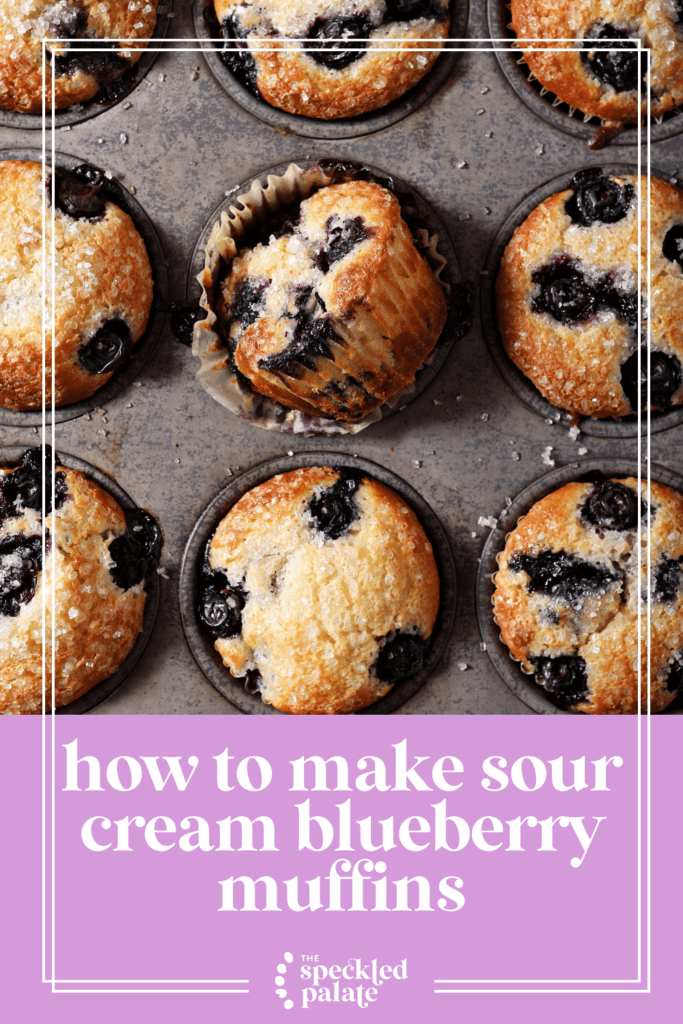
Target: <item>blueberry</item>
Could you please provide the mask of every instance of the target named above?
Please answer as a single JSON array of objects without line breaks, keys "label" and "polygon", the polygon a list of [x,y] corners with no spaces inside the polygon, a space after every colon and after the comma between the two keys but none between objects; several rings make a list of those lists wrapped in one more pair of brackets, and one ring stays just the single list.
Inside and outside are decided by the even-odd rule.
[{"label": "blueberry", "polygon": [[259,692],[261,688],[261,682],[262,678],[259,669],[251,669],[247,671],[244,684],[245,691],[250,694],[255,694]]},{"label": "blueberry", "polygon": [[432,19],[438,21],[445,20],[449,10],[436,0],[387,0],[385,22],[405,22],[418,19]]},{"label": "blueberry", "polygon": [[199,597],[197,605],[197,614],[201,624],[215,637],[227,638],[239,635],[242,627],[241,613],[247,601],[242,586],[230,586],[224,572],[211,570],[208,560],[210,542],[207,546],[204,563],[202,568],[199,589]]},{"label": "blueberry", "polygon": [[205,318],[205,311],[197,305],[183,305],[179,303],[172,303],[169,307],[172,313],[171,320],[171,329],[173,334],[180,343],[186,346],[191,347],[193,343],[194,323]]},{"label": "blueberry", "polygon": [[386,641],[380,649],[377,660],[374,666],[377,677],[384,682],[394,682],[413,676],[423,668],[426,641],[417,635],[403,633],[399,632]]},{"label": "blueberry", "polygon": [[50,30],[49,34],[60,39],[72,39],[81,37],[86,33],[88,17],[86,11],[79,7],[74,7],[61,12],[55,19],[50,22]]},{"label": "blueberry", "polygon": [[358,519],[360,514],[354,497],[363,478],[361,473],[351,470],[341,470],[339,478],[332,487],[322,491],[311,500],[308,510],[313,519],[312,528],[324,533],[331,541],[340,538],[348,529],[352,522]]},{"label": "blueberry", "polygon": [[676,560],[665,559],[658,564],[654,571],[652,591],[652,598],[656,603],[671,601],[677,596],[680,588],[683,569],[682,565],[683,557]]},{"label": "blueberry", "polygon": [[42,536],[27,536],[19,534],[12,534],[0,540],[0,616],[16,617],[20,613],[22,604],[26,604],[35,595],[38,573],[42,567]]},{"label": "blueberry", "polygon": [[[222,32],[225,42],[219,54],[220,59],[232,74],[256,96],[260,96],[257,85],[257,74],[255,62],[245,42],[248,32],[244,30],[238,17],[233,14],[225,18],[222,23]],[[216,35],[212,30],[211,35]]]},{"label": "blueberry", "polygon": [[109,554],[114,564],[108,568],[114,583],[123,590],[127,590],[143,581],[147,587],[159,562],[163,540],[160,528],[155,518],[144,510],[136,508],[124,510],[127,528],[126,533],[113,539],[109,546]]},{"label": "blueberry", "polygon": [[117,317],[106,321],[90,339],[78,349],[78,358],[84,369],[93,374],[109,373],[116,369],[124,360],[132,348],[133,343],[128,325],[122,320]]},{"label": "blueberry", "polygon": [[679,652],[674,657],[674,659],[670,667],[666,682],[666,688],[670,691],[679,691],[683,692],[683,652]]},{"label": "blueberry", "polygon": [[[638,56],[637,43],[629,39],[630,33],[609,23],[597,24],[586,37],[580,56],[588,66],[592,75],[605,85],[609,85],[618,92],[628,92],[638,89]],[[595,42],[604,47],[606,41],[614,42],[614,49],[596,51],[591,47]],[[641,56],[641,71],[643,75],[647,72],[646,53]]]},{"label": "blueberry", "polygon": [[71,37],[65,53],[52,55],[57,76],[73,75],[79,72],[93,76],[101,88],[111,85],[129,68],[130,64],[120,53],[117,42],[113,40],[104,40],[90,37],[78,38]]},{"label": "blueberry", "polygon": [[[614,530],[623,531],[636,529],[638,517],[638,501],[636,493],[624,484],[608,480],[598,485],[589,495],[581,507],[581,517],[599,530]],[[648,514],[644,501],[641,505],[641,514],[643,518]]]},{"label": "blueberry", "polygon": [[340,223],[338,218],[330,217],[326,223],[326,242],[317,249],[313,256],[314,263],[323,273],[327,273],[331,267],[345,257],[359,244],[370,236],[372,231],[364,226],[363,218],[359,216],[355,218],[349,218]]},{"label": "blueberry", "polygon": [[575,191],[565,204],[565,210],[574,222],[586,226],[596,223],[612,224],[624,218],[629,210],[635,195],[635,190],[631,184],[623,184],[601,175],[601,168],[590,168],[577,173],[572,180],[570,187]]},{"label": "blueberry", "polygon": [[[42,510],[43,472],[45,476],[45,488],[46,516],[52,512],[51,448],[46,445],[44,468],[42,450],[38,448],[29,449],[23,455],[20,466],[13,472],[0,478],[0,521],[20,516],[25,509]],[[61,508],[67,495],[67,490],[64,473],[57,473],[55,479],[55,489],[56,509]],[[57,466],[60,460],[56,459]]]},{"label": "blueberry", "polygon": [[235,289],[232,300],[225,310],[223,324],[224,337],[232,340],[234,326],[238,326],[242,333],[262,315],[265,298],[265,294],[269,285],[268,280],[245,278],[240,281]]},{"label": "blueberry", "polygon": [[316,371],[316,357],[332,358],[331,342],[339,340],[328,316],[315,316],[319,308],[325,311],[324,303],[318,294],[313,292],[312,287],[304,286],[299,288],[299,293],[294,302],[294,311],[286,315],[295,321],[293,335],[287,347],[281,352],[264,358],[259,361],[258,366],[267,371],[298,379],[303,376],[303,367]]},{"label": "blueberry", "polygon": [[586,701],[591,694],[587,683],[586,666],[584,659],[578,656],[570,656],[548,657],[530,657],[531,662],[535,669],[537,682],[552,693],[564,703],[573,704]]},{"label": "blueberry", "polygon": [[531,272],[532,281],[540,286],[540,292],[531,299],[531,309],[537,313],[548,313],[561,323],[568,324],[589,321],[601,311],[611,311],[619,319],[631,326],[636,326],[638,298],[636,292],[626,293],[616,288],[613,273],[593,274],[589,284],[580,260],[573,258],[566,253]]},{"label": "blueberry", "polygon": [[[103,192],[104,179],[100,172],[94,172],[100,177],[90,180],[84,175],[58,168],[55,173],[55,198],[57,208],[72,218],[81,219],[98,220],[103,216],[105,208],[106,198]],[[51,182],[48,178],[47,185],[48,197],[51,197]]]},{"label": "blueberry", "polygon": [[528,593],[540,593],[552,599],[561,600],[578,609],[586,596],[604,593],[606,589],[619,581],[621,577],[603,564],[584,561],[564,552],[553,552],[545,550],[535,557],[517,552],[509,559],[508,565],[511,572],[526,572],[530,578],[526,586]]},{"label": "blueberry", "polygon": [[[361,58],[366,45],[365,40],[369,37],[372,27],[369,17],[363,14],[324,19],[316,19],[307,34],[306,48],[308,55],[319,64],[333,70],[342,70]],[[351,39],[354,49],[345,49]]]},{"label": "blueberry", "polygon": [[679,224],[673,226],[667,233],[664,240],[662,250],[664,257],[673,262],[677,263],[682,270],[683,268],[683,225]]},{"label": "blueberry", "polygon": [[[683,375],[680,361],[677,357],[652,349],[650,357],[650,389],[651,407],[662,410],[670,407],[674,397],[683,382]],[[621,366],[621,386],[635,413],[637,409],[637,396],[638,354],[636,350]],[[641,346],[640,390],[642,407],[647,408],[647,347]]]}]

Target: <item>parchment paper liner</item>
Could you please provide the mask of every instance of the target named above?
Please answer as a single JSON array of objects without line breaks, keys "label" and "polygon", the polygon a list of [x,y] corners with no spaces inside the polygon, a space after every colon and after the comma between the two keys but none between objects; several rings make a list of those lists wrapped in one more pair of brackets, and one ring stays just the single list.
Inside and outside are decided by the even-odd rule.
[{"label": "parchment paper liner", "polygon": [[[211,397],[235,414],[262,428],[290,433],[315,434],[355,434],[382,418],[382,408],[393,409],[417,389],[414,382],[360,420],[348,423],[321,416],[317,417],[282,405],[243,386],[231,368],[228,350],[215,327],[218,319],[212,307],[215,291],[224,275],[224,268],[231,263],[253,228],[266,229],[270,218],[285,206],[304,201],[315,192],[331,183],[334,179],[317,164],[305,170],[291,163],[284,175],[268,175],[265,186],[256,178],[247,192],[237,196],[228,211],[223,211],[219,222],[214,225],[206,248],[204,269],[197,279],[202,289],[200,304],[207,312],[207,318],[194,324],[192,353],[202,364],[195,377]],[[448,297],[451,287],[440,277],[447,265],[446,259],[437,251],[438,235],[431,236],[424,228],[417,231],[417,248],[427,260]],[[436,351],[436,345],[423,365],[429,365]]]}]

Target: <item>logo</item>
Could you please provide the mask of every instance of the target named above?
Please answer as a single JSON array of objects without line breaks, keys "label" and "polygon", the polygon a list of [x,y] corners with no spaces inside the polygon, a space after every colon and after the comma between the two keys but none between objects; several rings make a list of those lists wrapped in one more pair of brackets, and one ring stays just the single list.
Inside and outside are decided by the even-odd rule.
[{"label": "logo", "polygon": [[[283,958],[285,962],[278,964],[275,980],[277,997],[284,1000],[284,1009],[292,1009],[296,1003],[303,1010],[327,1004],[340,1003],[352,1004],[362,1010],[378,1000],[385,984],[407,980],[407,962],[406,958],[396,965],[382,964],[376,958],[366,962],[359,958],[350,957],[345,963],[329,964],[321,962],[319,954],[293,954],[285,951]],[[286,989],[285,984],[288,967],[290,968]]]}]

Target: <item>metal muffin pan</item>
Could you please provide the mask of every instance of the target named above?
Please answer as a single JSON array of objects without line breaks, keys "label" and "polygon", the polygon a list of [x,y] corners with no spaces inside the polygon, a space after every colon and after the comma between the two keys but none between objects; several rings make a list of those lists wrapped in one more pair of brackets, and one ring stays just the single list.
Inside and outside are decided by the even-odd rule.
[{"label": "metal muffin pan", "polygon": [[[119,81],[115,97],[107,100],[97,95],[90,100],[55,112],[54,119],[56,129],[83,123],[114,107],[128,98],[150,72],[158,56],[158,50],[146,50],[137,62],[125,72]],[[0,127],[21,130],[42,130],[42,115],[0,109]],[[164,14],[158,15],[152,39],[152,46],[160,47],[167,34],[170,21],[168,15],[171,11],[173,0],[167,0],[161,5],[165,10]],[[52,117],[48,111],[48,126]]]},{"label": "metal muffin pan", "polygon": [[[230,72],[220,58],[220,46],[214,41],[221,38],[220,28],[214,14],[212,0],[195,0],[193,7],[195,33],[207,64],[217,81],[228,95],[245,110],[274,128],[313,139],[344,139],[357,137],[387,129],[407,117],[430,100],[449,79],[457,65],[457,53],[443,52],[424,79],[403,96],[386,106],[356,117],[328,120],[312,118],[291,114],[272,106],[251,91]],[[464,38],[467,29],[469,0],[451,0],[450,8],[451,14],[450,39]]]},{"label": "metal muffin pan", "polygon": [[209,503],[192,530],[183,555],[179,583],[179,601],[183,627],[188,644],[198,665],[207,678],[217,690],[243,712],[250,714],[282,715],[280,711],[263,702],[259,694],[248,693],[241,681],[233,677],[214,648],[213,640],[197,621],[196,610],[199,577],[207,544],[228,511],[247,492],[277,474],[312,466],[359,469],[394,490],[416,514],[432,546],[439,574],[441,590],[439,611],[422,670],[414,676],[396,684],[384,697],[354,714],[390,714],[424,685],[442,657],[452,629],[456,611],[456,584],[454,563],[447,537],[437,517],[423,498],[403,480],[383,467],[365,459],[323,451],[299,453],[295,456],[271,460],[246,472],[229,484]]},{"label": "metal muffin pan", "polygon": [[[90,397],[77,403],[56,407],[54,419],[55,423],[61,423],[87,414],[107,403],[131,384],[138,375],[157,345],[164,325],[167,300],[167,273],[165,256],[152,222],[142,206],[113,176],[107,187],[113,199],[131,218],[145,244],[150,261],[154,284],[152,306],[146,330],[129,355],[108,381]],[[0,426],[37,427],[44,423],[42,410],[17,411],[0,408]],[[30,160],[42,163],[42,149],[24,148],[0,151],[0,160]],[[57,165],[69,169],[90,162],[55,150]],[[52,422],[51,408],[45,408],[45,421],[48,425]],[[46,159],[52,159],[49,151]]]},{"label": "metal muffin pan", "polygon": [[[67,705],[55,709],[54,713],[58,715],[78,715],[87,713],[107,699],[123,684],[138,662],[146,647],[151,636],[159,605],[160,588],[158,575],[154,573],[146,592],[147,596],[143,616],[142,628],[130,653],[115,673],[97,684],[81,697]],[[55,453],[64,467],[81,472],[114,498],[123,509],[133,509],[139,507],[118,483],[95,466],[75,456],[59,451]],[[0,465],[7,466],[18,462],[27,448],[37,447],[35,439],[24,444],[0,447]]]},{"label": "metal muffin pan", "polygon": [[[493,242],[487,258],[481,293],[481,316],[489,352],[497,368],[509,386],[528,406],[545,419],[570,425],[569,414],[551,403],[540,393],[532,382],[510,359],[504,349],[496,318],[495,284],[504,251],[514,232],[541,202],[558,192],[567,189],[575,173],[583,168],[577,167],[537,187],[522,200],[501,226]],[[635,438],[639,435],[637,417],[633,415],[620,420],[582,418],[579,424],[582,433],[592,437],[623,438]],[[651,432],[665,431],[683,422],[683,405],[669,410],[651,413]],[[637,164],[616,164],[605,161],[591,161],[589,165],[600,166],[606,174],[637,174]],[[645,435],[647,431],[647,417],[643,413],[640,432]],[[666,173],[652,169],[653,176],[667,178]]]},{"label": "metal muffin pan", "polygon": [[[540,454],[550,445],[557,465],[582,464],[585,459],[635,458],[639,439],[590,435],[573,442],[561,425],[549,425],[518,397],[495,368],[477,315],[470,334],[455,346],[428,387],[403,410],[355,436],[309,438],[260,430],[236,416],[224,416],[194,378],[198,361],[166,331],[132,386],[107,402],[105,430],[99,412],[56,424],[57,447],[94,462],[161,519],[165,540],[162,560],[171,580],[160,578],[160,611],[147,650],[123,686],[90,714],[243,714],[209,682],[197,664],[182,634],[177,577],[187,539],[208,502],[243,471],[294,452],[286,465],[315,446],[329,463],[334,455],[359,456],[396,474],[429,503],[448,538],[458,577],[458,605],[451,639],[429,680],[393,714],[526,715],[536,713],[501,678],[481,645],[477,619],[477,563],[487,532],[477,520],[500,512],[504,495],[518,495],[545,471]],[[470,51],[457,56],[457,71],[425,104],[381,132],[319,143],[263,122],[231,100],[209,70],[197,44],[191,53],[182,39],[195,36],[192,5],[177,5],[172,37],[159,57],[151,80],[129,96],[130,108],[120,104],[69,131],[68,143],[57,133],[56,149],[78,153],[80,159],[108,169],[127,184],[131,182],[162,243],[171,300],[184,301],[197,235],[229,184],[250,181],[262,167],[278,165],[286,157],[300,164],[324,151],[330,156],[397,171],[429,204],[453,242],[465,278],[476,286],[499,227],[534,185],[560,177],[564,185],[575,169],[600,160],[587,157],[585,140],[556,129],[533,113],[507,85],[495,55],[475,43],[488,37],[485,0],[476,0],[470,5]],[[650,438],[651,460],[683,473],[683,431],[680,425]],[[681,136],[657,142],[655,163],[671,178],[683,167]],[[0,148],[36,146],[35,132],[0,127]],[[0,426],[2,441],[18,444],[33,432],[20,424]],[[635,164],[636,150],[624,141],[618,157]]]},{"label": "metal muffin pan", "polygon": [[[493,578],[498,569],[497,555],[505,548],[506,538],[535,503],[566,484],[592,472],[601,472],[608,478],[638,477],[638,462],[632,459],[603,458],[584,461],[579,467],[572,465],[558,468],[535,481],[517,496],[488,536],[481,557],[477,574],[476,605],[479,627],[490,661],[509,688],[530,708],[540,714],[585,716],[582,712],[562,709],[555,704],[546,690],[534,681],[534,676],[525,674],[501,638],[500,629],[494,620],[492,602],[495,589]],[[683,476],[654,463],[651,467],[651,477],[653,481],[666,485],[683,493]],[[662,714],[683,713],[683,702],[679,696]]]},{"label": "metal muffin pan", "polygon": [[[510,26],[510,4],[504,0],[486,0],[489,31],[492,38],[510,41],[510,48],[499,49],[496,54],[500,68],[510,87],[532,112],[553,127],[588,143],[605,122],[597,116],[588,116],[561,100],[551,91],[544,88],[531,74],[521,51],[516,44],[516,35]],[[652,143],[670,139],[683,132],[683,111],[676,108],[660,118],[652,118],[650,127]],[[610,140],[609,146],[632,146],[637,143],[636,125],[627,125],[623,132]]]},{"label": "metal muffin pan", "polygon": [[[443,280],[450,288],[448,319],[434,348],[421,368],[417,371],[413,390],[408,392],[397,401],[393,399],[381,406],[380,410],[383,419],[401,411],[428,387],[438,374],[453,348],[457,335],[453,314],[453,286],[462,283],[458,261],[446,229],[434,212],[417,191],[389,170],[358,163],[359,167],[392,181],[396,188],[396,193],[403,208],[410,202],[421,224],[430,234],[438,236],[437,249],[440,255],[448,261],[442,273]],[[291,163],[295,163],[304,170],[335,158],[320,154],[316,159],[298,160],[293,159],[262,170],[247,181],[228,189],[224,198],[209,216],[196,243],[188,272],[187,287],[187,298],[190,303],[197,301],[201,294],[201,288],[197,279],[204,269],[204,257],[209,238],[223,211],[229,211],[238,196],[247,192],[255,180],[265,183],[269,175],[278,176],[283,175]]]}]

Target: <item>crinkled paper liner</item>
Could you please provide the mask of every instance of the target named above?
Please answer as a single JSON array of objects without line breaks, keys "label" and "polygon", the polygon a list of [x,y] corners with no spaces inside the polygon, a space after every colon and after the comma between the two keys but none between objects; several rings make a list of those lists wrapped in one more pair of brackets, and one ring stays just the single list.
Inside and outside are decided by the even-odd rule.
[{"label": "crinkled paper liner", "polygon": [[[238,196],[227,212],[223,211],[219,222],[214,225],[206,249],[204,270],[197,278],[202,289],[200,304],[207,312],[207,317],[194,325],[192,353],[202,364],[195,377],[212,398],[238,416],[261,428],[296,434],[354,435],[382,418],[382,409],[392,410],[416,391],[416,383],[411,384],[359,421],[348,423],[288,408],[243,386],[231,368],[228,350],[218,332],[216,315],[212,307],[215,290],[220,284],[225,266],[233,260],[252,226],[265,229],[271,216],[284,206],[303,201],[334,180],[320,166],[313,166],[305,170],[291,163],[285,174],[280,176],[268,175],[265,186],[256,178],[247,192]],[[422,252],[447,295],[451,290],[441,276],[448,261],[437,251],[438,235],[431,236],[425,229],[418,229],[417,247]],[[423,365],[429,365],[435,355],[436,345]]]}]

